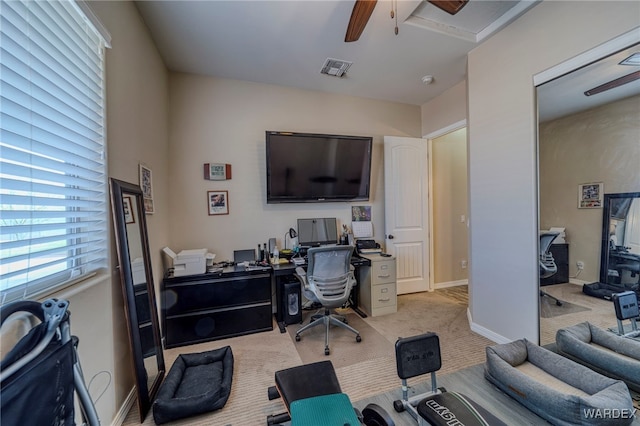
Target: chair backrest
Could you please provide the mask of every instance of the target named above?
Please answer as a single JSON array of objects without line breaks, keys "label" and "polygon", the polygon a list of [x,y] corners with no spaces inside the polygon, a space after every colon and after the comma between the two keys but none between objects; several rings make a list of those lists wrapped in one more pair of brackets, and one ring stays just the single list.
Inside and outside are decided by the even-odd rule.
[{"label": "chair backrest", "polygon": [[557,266],[551,253],[549,250],[552,243],[559,234],[560,233],[554,232],[541,232],[540,235],[540,255],[539,260],[540,274],[540,278],[546,278],[551,276],[557,273]]},{"label": "chair backrest", "polygon": [[353,246],[332,246],[328,247],[318,247],[310,248],[307,253],[308,261],[308,265],[306,273],[306,278],[310,289],[315,295],[320,303],[326,307],[338,307],[344,304],[349,297],[350,292],[355,280],[350,263],[353,251]]}]

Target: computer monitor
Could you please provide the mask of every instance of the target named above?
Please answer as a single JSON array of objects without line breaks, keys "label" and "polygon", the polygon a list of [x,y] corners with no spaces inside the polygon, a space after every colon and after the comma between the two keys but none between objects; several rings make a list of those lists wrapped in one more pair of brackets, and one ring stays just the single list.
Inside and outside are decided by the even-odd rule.
[{"label": "computer monitor", "polygon": [[336,218],[306,218],[297,220],[298,236],[298,242],[301,247],[312,247],[324,245],[337,244],[338,240],[337,229],[337,223]]}]

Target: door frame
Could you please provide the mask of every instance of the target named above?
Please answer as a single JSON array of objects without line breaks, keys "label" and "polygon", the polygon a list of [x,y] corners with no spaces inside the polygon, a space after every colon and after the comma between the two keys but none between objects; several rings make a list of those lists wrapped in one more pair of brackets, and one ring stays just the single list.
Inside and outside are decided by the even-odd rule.
[{"label": "door frame", "polygon": [[[433,165],[432,146],[433,140],[440,137],[458,130],[467,127],[467,120],[466,118],[445,127],[434,131],[423,136],[427,143],[428,183],[428,217],[429,247],[429,264],[428,291],[431,292],[435,290],[434,263],[434,235],[433,212],[434,207],[433,192]],[[468,261],[472,260],[469,252],[467,256]],[[467,137],[467,151],[468,149],[468,135]],[[467,162],[467,172],[468,170],[468,160]],[[469,214],[467,213],[467,221]],[[469,195],[467,192],[467,199]],[[468,280],[470,283],[470,276]]]}]

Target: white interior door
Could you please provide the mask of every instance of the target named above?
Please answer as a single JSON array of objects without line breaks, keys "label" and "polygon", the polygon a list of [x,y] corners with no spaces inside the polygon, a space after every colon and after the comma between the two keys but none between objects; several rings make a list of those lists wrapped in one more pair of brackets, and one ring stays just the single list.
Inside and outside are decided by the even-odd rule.
[{"label": "white interior door", "polygon": [[429,240],[428,175],[427,140],[417,138],[395,137],[384,136],[385,203],[385,235],[386,251],[396,256],[397,268],[397,293],[402,294],[429,290]]}]

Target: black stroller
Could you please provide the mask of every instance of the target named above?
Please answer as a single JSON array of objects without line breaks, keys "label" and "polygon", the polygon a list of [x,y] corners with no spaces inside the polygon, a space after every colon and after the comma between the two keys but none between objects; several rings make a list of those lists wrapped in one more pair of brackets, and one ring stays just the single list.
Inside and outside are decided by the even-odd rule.
[{"label": "black stroller", "polygon": [[83,425],[98,426],[99,422],[95,407],[85,384],[77,354],[78,339],[70,334],[70,313],[68,309],[69,301],[50,299],[41,304],[31,301],[19,301],[8,304],[0,308],[0,324],[4,324],[5,320],[14,313],[25,311],[37,317],[41,322],[31,329],[0,362],[0,422],[3,426],[24,425],[53,425],[60,426],[75,425],[74,414],[74,391],[77,394]]}]

